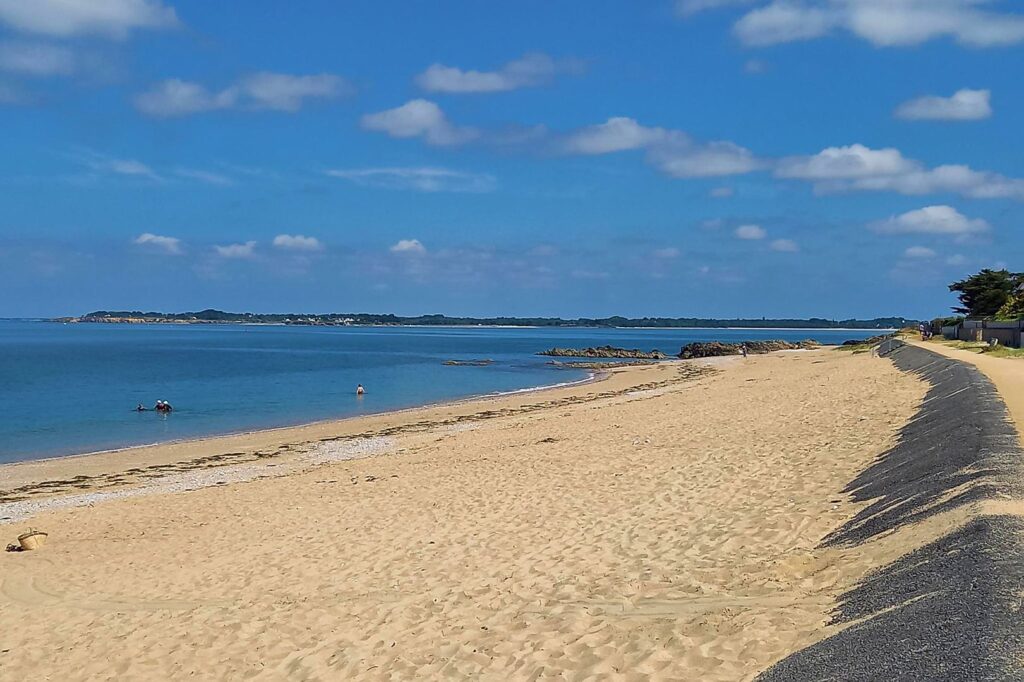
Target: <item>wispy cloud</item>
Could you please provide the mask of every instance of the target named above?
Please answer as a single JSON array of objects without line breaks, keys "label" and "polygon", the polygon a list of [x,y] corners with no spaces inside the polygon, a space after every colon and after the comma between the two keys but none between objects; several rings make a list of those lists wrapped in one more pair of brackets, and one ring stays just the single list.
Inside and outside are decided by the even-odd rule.
[{"label": "wispy cloud", "polygon": [[904,256],[908,258],[919,259],[928,259],[936,257],[936,252],[930,248],[922,246],[911,246],[904,250]]},{"label": "wispy cloud", "polygon": [[393,189],[410,189],[426,192],[490,192],[497,186],[494,177],[488,174],[472,173],[437,167],[382,167],[380,168],[348,169],[336,169],[326,171],[327,175],[347,180],[363,186],[377,187]]},{"label": "wispy cloud", "polygon": [[748,6],[753,4],[759,0],[676,0],[676,10],[679,15],[683,17],[689,17],[705,11],[731,7]]},{"label": "wispy cloud", "polygon": [[582,70],[582,63],[577,60],[556,60],[543,53],[528,53],[519,59],[509,62],[497,70],[491,71],[466,70],[437,63],[432,65],[415,79],[420,88],[429,92],[454,93],[489,93],[514,90],[527,87],[533,87],[549,83],[558,73],[577,73]]},{"label": "wispy cloud", "polygon": [[224,187],[234,185],[234,180],[224,174],[201,169],[186,167],[177,167],[170,169],[159,169],[137,159],[115,157],[88,149],[79,149],[70,154],[71,159],[92,171],[92,177],[85,178],[94,180],[100,176],[120,176],[141,179],[156,183],[170,183],[176,178],[195,181],[205,184]]},{"label": "wispy cloud", "polygon": [[222,174],[205,170],[179,167],[174,170],[174,173],[180,177],[195,180],[207,184],[219,186],[229,186],[235,184],[234,180]]},{"label": "wispy cloud", "polygon": [[332,99],[349,93],[353,90],[346,80],[339,76],[328,74],[302,75],[262,72],[244,77],[232,85],[219,91],[212,91],[198,83],[174,79],[162,81],[148,91],[138,94],[134,99],[135,107],[141,112],[150,116],[168,118],[226,109],[255,110],[269,110],[292,113],[300,110],[308,99]]},{"label": "wispy cloud", "polygon": [[178,27],[180,23],[174,9],[157,0],[30,0],[0,0],[0,21],[15,30],[58,37],[68,37],[82,35],[99,35],[117,39],[125,38],[131,31],[139,29],[160,29]]},{"label": "wispy cloud", "polygon": [[895,112],[896,117],[906,120],[931,120],[968,121],[985,119],[991,117],[990,90],[979,90],[961,89],[950,97],[926,96],[911,100],[900,105]]},{"label": "wispy cloud", "polygon": [[96,173],[103,174],[111,174],[144,179],[155,182],[162,182],[164,178],[146,164],[137,160],[112,157],[89,150],[80,150],[72,155],[73,159]]},{"label": "wispy cloud", "polygon": [[771,242],[769,246],[773,251],[794,253],[800,250],[799,245],[794,240],[788,239],[776,239]]},{"label": "wispy cloud", "polygon": [[42,43],[33,43],[17,41],[0,43],[0,70],[25,76],[41,77],[70,75],[76,71],[75,55],[73,51],[66,47]]}]

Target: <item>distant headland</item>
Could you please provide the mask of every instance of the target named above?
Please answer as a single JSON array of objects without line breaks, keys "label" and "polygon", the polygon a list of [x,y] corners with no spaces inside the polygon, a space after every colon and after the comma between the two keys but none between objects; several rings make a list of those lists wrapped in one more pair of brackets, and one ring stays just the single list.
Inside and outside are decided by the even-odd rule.
[{"label": "distant headland", "polygon": [[307,314],[290,313],[276,314],[252,313],[235,313],[208,309],[196,312],[171,313],[132,311],[94,311],[82,316],[52,318],[54,322],[73,323],[175,324],[251,324],[317,326],[497,326],[570,327],[683,328],[796,328],[819,329],[839,328],[854,329],[888,329],[916,325],[919,321],[901,317],[886,317],[863,320],[859,319],[832,320],[821,318],[795,319],[770,319],[766,318],[732,319],[649,317],[637,318],[620,317],[563,319],[555,317],[454,317],[438,314],[415,316],[400,316],[389,314],[349,313]]}]

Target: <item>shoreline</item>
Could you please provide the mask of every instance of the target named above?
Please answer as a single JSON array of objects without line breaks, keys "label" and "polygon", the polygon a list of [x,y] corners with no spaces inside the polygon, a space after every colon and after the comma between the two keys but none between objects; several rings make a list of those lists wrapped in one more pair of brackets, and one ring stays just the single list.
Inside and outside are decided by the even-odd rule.
[{"label": "shoreline", "polygon": [[514,395],[535,393],[597,382],[603,380],[608,370],[591,370],[586,378],[575,381],[546,384],[519,389],[471,395],[412,406],[358,414],[345,417],[330,418],[234,431],[215,432],[203,435],[107,448],[83,452],[49,455],[0,463],[0,485],[3,481],[3,473],[6,468],[24,464],[66,460],[70,459],[128,452],[135,450],[186,444],[222,438],[237,437],[268,433],[291,429],[299,429],[387,415],[395,415],[418,410],[437,408]]},{"label": "shoreline", "polygon": [[[602,389],[597,395],[615,393],[624,394],[643,384],[675,376],[678,369],[690,367],[699,372],[701,368],[726,365],[730,358],[716,358],[711,361],[673,360],[651,365],[631,365],[594,372],[588,377],[578,381],[468,397],[418,406],[293,425],[207,436],[0,464],[0,510],[11,501],[12,493],[41,484],[52,484],[54,494],[72,493],[88,482],[96,482],[103,488],[109,480],[116,488],[141,482],[124,480],[123,472],[167,471],[169,467],[180,465],[179,472],[201,466],[209,468],[251,464],[266,459],[297,454],[299,449],[327,441],[367,438],[370,432],[403,431],[430,421],[440,425],[478,419],[477,415],[513,413],[530,407],[529,402],[541,396],[549,403],[586,399],[595,387]],[[37,495],[37,499],[54,497],[49,492]]]}]

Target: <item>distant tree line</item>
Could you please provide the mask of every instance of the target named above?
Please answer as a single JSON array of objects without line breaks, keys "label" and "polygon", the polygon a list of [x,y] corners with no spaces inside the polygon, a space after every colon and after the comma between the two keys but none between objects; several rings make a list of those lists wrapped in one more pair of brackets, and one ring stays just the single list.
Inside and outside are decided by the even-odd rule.
[{"label": "distant tree line", "polygon": [[677,327],[733,327],[752,328],[759,327],[782,328],[786,327],[826,329],[831,328],[853,328],[864,329],[897,328],[918,322],[900,317],[887,317],[864,320],[856,319],[832,320],[821,318],[799,319],[723,319],[654,317],[632,318],[620,317],[563,319],[554,317],[453,317],[437,314],[406,317],[388,314],[351,313],[312,314],[290,313],[278,314],[234,313],[208,309],[196,312],[170,313],[134,311],[95,311],[76,319],[83,321],[97,321],[127,319],[161,322],[206,322],[311,325],[408,325],[481,326],[598,327],[656,328]]},{"label": "distant tree line", "polygon": [[1014,273],[1004,269],[998,270],[984,269],[979,272],[949,285],[949,290],[958,294],[960,305],[953,307],[954,312],[976,319],[989,319],[1011,321],[1024,319],[1024,273]]}]

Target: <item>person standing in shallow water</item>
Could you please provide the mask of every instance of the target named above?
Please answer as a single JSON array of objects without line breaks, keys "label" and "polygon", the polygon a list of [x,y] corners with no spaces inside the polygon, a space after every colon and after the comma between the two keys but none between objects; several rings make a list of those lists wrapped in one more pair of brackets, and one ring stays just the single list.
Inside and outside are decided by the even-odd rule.
[{"label": "person standing in shallow water", "polygon": [[356,390],[356,395],[358,396],[362,396],[365,392],[365,390],[362,384],[358,384]]}]

